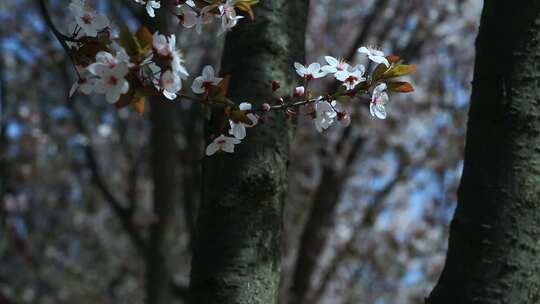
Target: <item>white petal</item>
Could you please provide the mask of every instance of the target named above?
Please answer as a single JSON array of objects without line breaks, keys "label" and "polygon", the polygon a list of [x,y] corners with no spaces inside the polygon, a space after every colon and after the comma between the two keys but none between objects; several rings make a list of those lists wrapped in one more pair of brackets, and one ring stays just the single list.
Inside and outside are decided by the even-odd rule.
[{"label": "white petal", "polygon": [[235,138],[240,139],[240,140],[245,138],[246,136],[246,129],[243,123],[236,123],[231,120],[229,120],[231,129],[229,130],[229,134],[233,135]]},{"label": "white petal", "polygon": [[222,147],[222,151],[229,153],[234,153],[234,144],[228,142]]},{"label": "white petal", "polygon": [[202,75],[205,80],[210,80],[214,78],[215,72],[215,71],[213,67],[209,65],[208,65],[203,68]]},{"label": "white petal", "polygon": [[249,103],[244,102],[239,105],[239,109],[243,111],[250,110],[252,109],[252,105]]},{"label": "white petal", "polygon": [[78,83],[78,81],[76,81],[71,87],[68,95],[70,99],[72,97],[77,90],[79,86]]},{"label": "white petal", "polygon": [[326,73],[334,73],[338,72],[337,68],[333,66],[327,65],[326,65],[322,67],[321,70]]},{"label": "white petal", "polygon": [[340,71],[336,73],[335,76],[336,79],[343,82],[349,77],[350,73],[346,71]]},{"label": "white petal", "polygon": [[371,53],[371,52],[368,48],[363,46],[362,48],[361,46],[358,50],[358,52],[363,54],[370,55]]},{"label": "white petal", "polygon": [[337,67],[339,63],[339,61],[335,58],[330,56],[326,56],[324,57],[326,61],[330,66]]},{"label": "white petal", "polygon": [[245,124],[246,127],[252,127],[256,125],[257,125],[258,121],[258,119],[257,115],[250,113],[251,114],[247,114],[246,117],[251,121],[251,125],[249,125]]},{"label": "white petal", "polygon": [[120,97],[120,92],[116,90],[112,89],[114,90],[108,90],[106,93],[106,98],[107,102],[112,103],[110,104],[117,102]]},{"label": "white petal", "polygon": [[210,156],[216,153],[219,149],[218,145],[214,142],[212,142],[207,146],[206,151],[205,150],[207,156]]},{"label": "white petal", "polygon": [[320,72],[321,68],[320,64],[316,62],[311,64],[310,64],[307,70],[308,70],[308,73],[312,74],[316,74]]},{"label": "white petal", "polygon": [[177,97],[177,95],[175,93],[167,91],[168,90],[165,90],[164,89],[163,94],[167,99],[171,100],[175,100]]},{"label": "white petal", "polygon": [[201,76],[199,76],[193,81],[192,86],[192,91],[197,94],[202,94],[206,91],[205,90],[203,87],[203,82],[204,82]]},{"label": "white petal", "polygon": [[384,57],[378,56],[370,56],[369,58],[374,62],[376,63],[383,64],[388,67],[390,66],[390,64],[388,60]]}]

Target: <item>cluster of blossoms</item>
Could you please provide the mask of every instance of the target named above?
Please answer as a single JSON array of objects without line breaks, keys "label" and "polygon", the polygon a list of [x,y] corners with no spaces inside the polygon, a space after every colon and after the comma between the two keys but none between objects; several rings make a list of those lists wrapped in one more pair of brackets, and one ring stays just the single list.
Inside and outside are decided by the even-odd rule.
[{"label": "cluster of blossoms", "polygon": [[97,93],[105,95],[107,101],[121,107],[132,104],[141,115],[144,110],[144,97],[160,94],[171,100],[177,99],[177,93],[182,89],[182,83],[189,75],[185,67],[182,52],[176,48],[176,37],[172,35],[168,36],[162,35],[157,32],[152,35],[145,27],[139,29],[135,35],[131,34],[127,28],[121,30],[119,37],[114,37],[108,20],[105,16],[98,15],[95,11],[87,7],[82,0],[74,0],[69,7],[75,16],[75,28],[72,35],[66,39],[70,46],[70,51],[75,64],[79,78],[70,91],[70,96],[78,90],[85,94]]},{"label": "cluster of blossoms", "polygon": [[[327,129],[336,122],[347,127],[351,122],[351,118],[342,104],[351,102],[355,97],[365,94],[370,94],[369,108],[372,116],[381,119],[387,118],[386,105],[390,99],[386,90],[405,93],[413,91],[413,87],[407,82],[395,81],[394,78],[415,72],[415,66],[401,64],[398,56],[386,56],[382,51],[368,47],[360,47],[357,52],[368,57],[370,61],[376,64],[371,74],[366,75],[366,67],[360,64],[352,65],[343,60],[328,56],[324,57],[326,64],[322,66],[317,62],[306,65],[295,62],[294,65],[297,75],[301,77],[303,85],[296,87],[290,95],[278,97],[272,106],[269,102],[263,103],[259,109],[254,109],[250,103],[243,103],[234,111],[224,111],[229,120],[228,136],[223,134],[215,138],[213,142],[207,146],[206,154],[211,155],[219,151],[234,152],[234,145],[239,144],[246,135],[246,129],[257,124],[260,116],[272,110],[281,110],[288,118],[302,112],[307,116],[312,118],[316,129],[321,132]],[[337,91],[320,96],[308,89],[311,82],[328,76],[334,78],[340,85]],[[207,84],[216,79],[212,70],[212,75],[205,78]],[[279,83],[274,80],[273,85],[273,91],[279,90]],[[206,91],[193,91],[200,94]]]},{"label": "cluster of blossoms", "polygon": [[[239,20],[245,17],[237,14],[237,9],[248,14],[253,20],[254,16],[251,7],[259,1],[257,0],[209,0],[200,1],[188,0],[173,1],[174,5],[170,9],[172,13],[178,17],[180,24],[187,28],[195,28],[198,33],[202,33],[202,26],[211,23],[213,19],[219,19],[221,22],[221,29],[217,35],[220,35],[236,26]],[[161,1],[137,0],[133,0],[139,4],[145,6],[147,12],[150,17],[155,17],[155,9],[161,8]]]},{"label": "cluster of blossoms", "polygon": [[[144,113],[145,97],[161,95],[170,100],[184,98],[199,102],[208,107],[223,118],[221,134],[215,137],[205,150],[208,157],[219,151],[233,153],[236,146],[246,137],[248,128],[256,126],[262,117],[272,111],[280,111],[288,118],[302,113],[313,120],[316,129],[321,133],[337,122],[345,126],[351,124],[351,118],[344,106],[360,96],[370,96],[369,107],[371,115],[380,119],[387,118],[386,105],[389,99],[387,91],[406,93],[414,90],[409,83],[395,80],[395,78],[415,72],[415,66],[402,64],[399,57],[385,55],[382,51],[368,47],[359,47],[358,52],[368,58],[374,65],[370,72],[361,64],[354,65],[331,56],[325,56],[324,66],[317,62],[306,65],[296,62],[293,67],[301,81],[292,92],[286,92],[272,100],[262,100],[253,104],[248,102],[237,103],[227,97],[230,76],[219,77],[213,67],[205,65],[200,76],[193,79],[191,89],[195,96],[190,96],[182,93],[182,82],[188,78],[189,74],[185,67],[182,52],[176,48],[176,39],[174,35],[166,36],[157,32],[153,34],[142,26],[134,35],[124,27],[117,36],[113,35],[109,20],[84,4],[84,0],[73,0],[69,7],[75,18],[75,25],[72,34],[68,36],[54,32],[64,45],[74,63],[79,78],[70,91],[70,96],[79,91],[85,94],[97,93],[104,94],[107,101],[119,107],[131,105],[140,115]],[[226,31],[233,27],[241,16],[236,16],[236,9],[247,11],[252,17],[251,5],[256,4],[255,0],[175,1],[176,9],[184,26],[200,28],[208,16],[216,15],[222,18],[222,30]],[[312,82],[329,76],[339,84],[337,91],[320,94],[309,89]],[[150,16],[154,16],[154,9],[161,7],[160,1],[135,0],[146,7]],[[275,94],[280,88],[279,81],[273,81],[271,87]]]}]

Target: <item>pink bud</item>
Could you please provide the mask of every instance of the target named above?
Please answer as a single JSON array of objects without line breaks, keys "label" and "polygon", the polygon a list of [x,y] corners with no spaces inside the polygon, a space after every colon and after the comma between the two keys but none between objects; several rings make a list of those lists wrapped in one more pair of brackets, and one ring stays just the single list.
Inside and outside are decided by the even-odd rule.
[{"label": "pink bud", "polygon": [[293,97],[298,98],[300,98],[304,96],[305,92],[305,88],[302,86],[294,88]]},{"label": "pink bud", "polygon": [[279,105],[283,105],[284,103],[284,98],[282,97],[278,97],[277,100],[277,102]]},{"label": "pink bud", "polygon": [[272,90],[273,92],[277,91],[280,87],[280,83],[276,81],[272,81],[271,84],[272,82]]},{"label": "pink bud", "polygon": [[261,107],[262,111],[266,112],[270,111],[271,107],[270,104],[266,103],[263,103]]}]

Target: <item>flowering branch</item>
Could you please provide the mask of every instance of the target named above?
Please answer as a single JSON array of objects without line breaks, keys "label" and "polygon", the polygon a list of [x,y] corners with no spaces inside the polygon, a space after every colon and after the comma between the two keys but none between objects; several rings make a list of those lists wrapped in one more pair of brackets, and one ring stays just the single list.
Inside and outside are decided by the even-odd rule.
[{"label": "flowering branch", "polygon": [[[184,54],[176,48],[176,35],[165,36],[158,33],[151,33],[143,26],[134,34],[126,28],[122,28],[118,36],[114,36],[108,19],[85,5],[84,0],[73,0],[69,7],[75,18],[76,24],[71,36],[64,35],[53,25],[45,6],[44,0],[39,0],[44,19],[71,58],[79,78],[70,91],[70,97],[77,91],[87,94],[94,93],[105,94],[106,100],[117,107],[132,106],[141,116],[145,111],[145,97],[161,95],[172,101],[179,99],[187,99],[215,109],[215,113],[222,115],[223,134],[214,136],[214,141],[207,146],[206,155],[212,155],[219,151],[234,152],[234,146],[240,143],[247,135],[246,129],[256,126],[261,117],[272,111],[280,111],[288,118],[302,113],[313,119],[316,128],[320,133],[336,122],[348,126],[352,120],[346,110],[346,105],[352,102],[359,94],[371,94],[370,107],[371,116],[381,119],[387,118],[386,105],[390,99],[387,91],[406,93],[414,90],[411,84],[393,79],[415,72],[415,66],[402,64],[398,56],[386,56],[382,51],[368,47],[361,47],[356,51],[377,65],[371,71],[362,64],[353,65],[344,60],[325,55],[325,65],[315,62],[305,66],[296,62],[294,68],[301,79],[300,84],[293,92],[286,92],[277,97],[274,104],[259,101],[260,107],[254,108],[250,102],[237,102],[228,97],[230,74],[220,78],[212,66],[205,66],[200,76],[193,79],[191,89],[195,97],[182,92],[182,84],[190,75],[184,65]],[[184,27],[195,27],[198,31],[213,16],[222,19],[222,31],[230,30],[243,16],[237,15],[237,10],[254,18],[251,8],[257,0],[213,0],[197,1],[181,0],[176,2],[175,11]],[[331,75],[340,84],[325,96],[308,89],[311,82]],[[154,10],[161,7],[160,1],[134,0],[146,7],[148,14],[153,18]],[[277,93],[280,88],[279,81],[275,79],[272,83],[272,91]]]}]

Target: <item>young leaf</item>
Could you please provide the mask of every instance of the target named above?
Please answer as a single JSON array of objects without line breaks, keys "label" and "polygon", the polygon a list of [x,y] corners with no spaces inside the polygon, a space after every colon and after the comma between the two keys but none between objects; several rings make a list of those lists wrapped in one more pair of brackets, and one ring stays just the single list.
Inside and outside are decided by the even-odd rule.
[{"label": "young leaf", "polygon": [[140,47],[139,52],[140,55],[144,56],[149,52],[151,51],[152,47],[152,38],[153,40],[152,34],[146,27],[142,26],[137,31],[135,36],[139,46]]},{"label": "young leaf", "polygon": [[249,16],[251,20],[254,20],[255,18],[253,11],[251,7],[253,5],[258,3],[258,0],[239,0],[235,5],[235,7],[242,11],[246,12]]},{"label": "young leaf", "polygon": [[402,76],[410,74],[416,72],[416,66],[414,65],[401,65],[401,64],[395,66],[389,70],[385,72],[382,76],[384,79]]},{"label": "young leaf", "polygon": [[121,29],[120,36],[120,45],[125,49],[127,54],[131,57],[138,55],[140,47],[138,42],[136,38],[132,35],[128,28],[126,26]]},{"label": "young leaf", "polygon": [[132,101],[132,105],[136,112],[141,116],[145,115],[144,114],[145,106],[145,98],[142,96],[136,96]]},{"label": "young leaf", "polygon": [[393,92],[406,93],[413,92],[414,90],[413,86],[410,83],[406,82],[388,82],[387,85],[388,89]]}]

